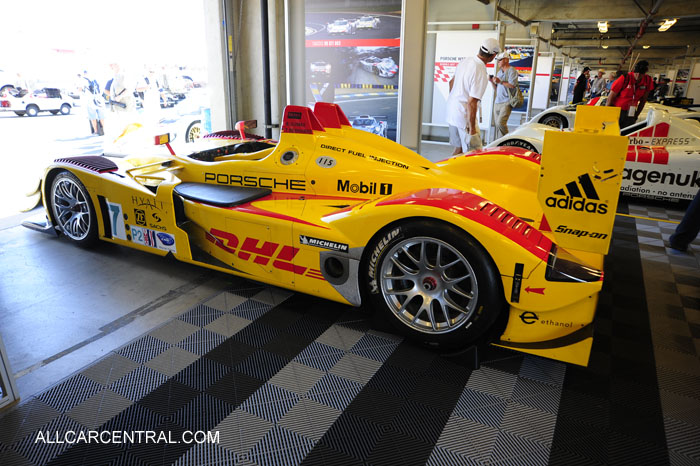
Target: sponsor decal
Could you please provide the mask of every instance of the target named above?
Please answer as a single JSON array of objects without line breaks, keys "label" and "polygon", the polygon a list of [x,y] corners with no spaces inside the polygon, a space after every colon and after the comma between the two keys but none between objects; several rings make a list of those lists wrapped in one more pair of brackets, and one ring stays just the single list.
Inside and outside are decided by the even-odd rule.
[{"label": "sponsor decal", "polygon": [[539,317],[534,312],[526,311],[522,313],[519,316],[522,322],[528,325],[534,324],[535,322],[539,320]]},{"label": "sponsor decal", "polygon": [[165,245],[168,246],[172,246],[175,242],[174,238],[172,235],[165,233],[160,232],[156,234],[157,238]]},{"label": "sponsor decal", "polygon": [[598,239],[604,239],[608,237],[608,234],[597,232],[569,228],[565,225],[558,225],[554,232],[568,234],[573,236],[582,237],[588,237]]},{"label": "sponsor decal", "polygon": [[700,188],[700,173],[696,169],[692,174],[688,173],[660,172],[655,170],[635,169],[624,168],[623,173],[623,180],[630,180],[634,186],[640,186],[646,183],[656,183],[679,186],[687,186],[693,188]]},{"label": "sponsor decal", "polygon": [[160,223],[162,220],[160,216],[155,212],[154,211],[151,215],[151,217],[156,223]]},{"label": "sponsor decal", "polygon": [[146,214],[144,210],[140,209],[134,209],[134,212],[135,220],[138,226],[139,225],[146,226],[147,222],[146,221]]},{"label": "sponsor decal", "polygon": [[126,231],[123,212],[122,208],[120,204],[114,203],[107,201],[108,210],[112,233],[112,237],[127,240]]},{"label": "sponsor decal", "polygon": [[206,235],[206,239],[221,249],[243,261],[247,261],[266,266],[271,262],[273,268],[324,281],[323,275],[319,269],[308,268],[292,262],[299,249],[289,245],[281,245],[275,242],[265,241],[251,237],[247,237],[241,242],[235,234],[212,228]]},{"label": "sponsor decal", "polygon": [[289,119],[296,119],[298,120],[302,118],[302,113],[300,112],[289,111],[287,115]]},{"label": "sponsor decal", "polygon": [[312,246],[320,248],[343,252],[347,253],[349,249],[349,245],[347,244],[334,242],[332,241],[311,237],[304,235],[300,235],[299,240],[302,245]]},{"label": "sponsor decal", "polygon": [[355,151],[350,149],[323,144],[320,145],[320,148],[330,150],[347,154],[363,158],[367,158],[371,160],[404,169],[408,169],[410,167],[403,163],[370,154],[366,154],[362,152]]},{"label": "sponsor decal", "polygon": [[282,179],[274,177],[269,177],[247,176],[219,173],[204,173],[204,182],[214,182],[218,184],[229,185],[233,185],[245,187],[254,187],[274,189],[281,189],[299,191],[306,191],[306,180],[300,179]]},{"label": "sponsor decal", "polygon": [[384,183],[370,182],[366,184],[364,182],[356,183],[352,183],[348,180],[338,180],[337,186],[337,190],[341,192],[346,192],[364,194],[369,194],[390,195],[393,190],[393,185],[389,183]]},{"label": "sponsor decal", "polygon": [[401,234],[401,228],[397,228],[392,230],[382,237],[372,252],[370,256],[368,267],[368,273],[370,280],[369,284],[371,293],[376,294],[380,293],[376,278],[376,266],[379,258],[384,250],[390,242]]},{"label": "sponsor decal", "polygon": [[143,209],[150,209],[148,210],[154,209],[159,211],[164,208],[164,203],[153,198],[144,197],[135,195],[131,197],[132,204]]},{"label": "sponsor decal", "polygon": [[516,263],[514,271],[512,288],[511,297],[511,302],[518,303],[521,290],[521,285],[524,268],[524,263]]},{"label": "sponsor decal", "polygon": [[333,157],[323,156],[319,156],[316,160],[316,164],[321,167],[324,168],[331,168],[335,166],[336,165],[336,161]]},{"label": "sponsor decal", "polygon": [[541,325],[556,327],[571,328],[574,326],[573,322],[563,322],[557,321],[550,319],[540,320],[537,314],[533,312],[529,311],[525,311],[518,316],[524,324],[529,325],[535,324],[537,321]]},{"label": "sponsor decal", "polygon": [[[554,196],[547,197],[545,201],[548,207],[600,214],[606,214],[608,211],[608,204],[604,202],[599,202],[599,197],[592,182],[590,175],[587,173],[579,176],[577,180],[567,183],[564,188],[559,189],[553,192]],[[605,174],[611,171],[607,170]]]},{"label": "sponsor decal", "polygon": [[630,145],[644,145],[657,146],[680,145],[690,145],[693,138],[688,137],[684,138],[662,137],[643,137],[629,136]]},{"label": "sponsor decal", "polygon": [[151,229],[134,226],[131,226],[131,240],[136,243],[149,247],[161,250],[168,251],[175,253],[177,252],[174,237],[169,234],[155,231]]}]

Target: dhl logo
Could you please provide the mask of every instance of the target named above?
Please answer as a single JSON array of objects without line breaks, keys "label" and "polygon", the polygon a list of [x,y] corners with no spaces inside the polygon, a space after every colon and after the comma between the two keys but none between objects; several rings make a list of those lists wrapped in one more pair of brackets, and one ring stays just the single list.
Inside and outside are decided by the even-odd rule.
[{"label": "dhl logo", "polygon": [[250,261],[251,257],[254,263],[266,266],[272,261],[272,267],[282,270],[320,280],[324,280],[320,270],[293,264],[293,260],[300,249],[287,245],[282,246],[278,243],[265,241],[260,246],[261,240],[250,237],[245,238],[239,248],[239,240],[237,236],[231,233],[212,228],[206,235],[207,240],[211,242],[223,250],[245,261]]}]

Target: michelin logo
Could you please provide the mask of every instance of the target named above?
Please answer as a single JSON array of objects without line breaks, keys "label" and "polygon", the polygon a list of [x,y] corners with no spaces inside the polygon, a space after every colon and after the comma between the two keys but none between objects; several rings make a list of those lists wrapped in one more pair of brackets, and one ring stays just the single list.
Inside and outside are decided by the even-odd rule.
[{"label": "michelin logo", "polygon": [[334,242],[317,238],[300,235],[299,239],[301,244],[304,245],[337,251],[346,253],[350,250],[348,244]]}]

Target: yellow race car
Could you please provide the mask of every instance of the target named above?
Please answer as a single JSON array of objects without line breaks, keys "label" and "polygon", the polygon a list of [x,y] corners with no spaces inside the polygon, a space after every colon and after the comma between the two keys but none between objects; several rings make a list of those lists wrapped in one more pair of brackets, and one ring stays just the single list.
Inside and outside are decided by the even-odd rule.
[{"label": "yellow race car", "polygon": [[[244,134],[251,125],[238,124],[239,131],[229,138],[205,139],[212,146],[189,154],[111,159],[97,155],[57,159],[46,171],[42,186],[48,224],[27,226],[59,233],[81,246],[103,240],[320,297],[355,306],[367,303],[389,318],[399,332],[430,345],[452,349],[488,340],[498,345],[586,366],[592,341],[592,323],[603,277],[602,260],[609,239],[619,188],[608,169],[606,181],[592,173],[583,177],[572,164],[545,169],[538,154],[511,147],[481,151],[435,163],[390,140],[353,128],[337,105],[317,102],[315,109],[290,105],[285,109],[280,142]],[[592,210],[606,223],[595,232],[579,222]],[[583,240],[604,242],[604,251],[591,252]],[[582,245],[581,251],[563,249],[560,239]],[[555,222],[557,209],[574,218]],[[541,178],[555,183],[543,195]],[[622,169],[626,147],[623,141],[619,173]],[[584,134],[590,139],[605,136]]]}]

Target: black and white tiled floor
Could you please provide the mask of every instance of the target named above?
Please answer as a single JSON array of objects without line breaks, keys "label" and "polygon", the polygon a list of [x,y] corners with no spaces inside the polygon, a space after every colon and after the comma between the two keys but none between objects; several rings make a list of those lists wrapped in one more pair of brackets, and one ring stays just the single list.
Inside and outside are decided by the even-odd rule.
[{"label": "black and white tiled floor", "polygon": [[[112,353],[0,417],[0,465],[176,465],[417,464],[446,465],[471,464],[661,464],[700,465],[700,241],[684,255],[663,246],[676,224],[618,216],[610,255],[606,261],[606,282],[596,317],[596,337],[588,369],[490,347],[482,351],[482,366],[476,371],[458,357],[446,358],[374,328],[369,316],[356,309],[234,278],[232,288]],[[178,440],[184,431],[219,431],[219,443],[173,443],[77,444],[37,443],[39,432],[62,438],[65,431],[163,431]],[[681,213],[631,205],[629,215],[679,220]]]}]

